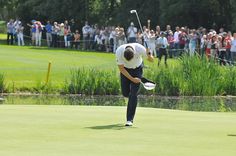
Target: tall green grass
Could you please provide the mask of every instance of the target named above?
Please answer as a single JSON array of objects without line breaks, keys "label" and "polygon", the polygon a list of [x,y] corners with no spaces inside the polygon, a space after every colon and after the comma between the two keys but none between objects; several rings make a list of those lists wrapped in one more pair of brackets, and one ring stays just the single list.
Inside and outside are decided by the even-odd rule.
[{"label": "tall green grass", "polygon": [[[229,66],[219,66],[216,62],[207,60],[206,58],[184,56],[179,59],[179,63],[177,65],[168,67],[162,66],[159,67],[155,65],[148,69],[144,69],[144,76],[155,81],[158,84],[154,91],[147,91],[141,87],[140,94],[155,94],[169,96],[204,96],[227,95],[236,95],[236,68]],[[97,94],[102,95],[109,94],[120,94],[120,89],[118,70],[107,71],[90,69],[86,68],[81,69],[73,70],[71,72],[71,77],[70,81],[66,83],[66,87],[67,93],[76,94]]]},{"label": "tall green grass", "polygon": [[3,93],[5,91],[6,87],[4,74],[1,74],[0,72],[0,93]]},{"label": "tall green grass", "polygon": [[174,96],[178,95],[185,96],[203,96],[226,95],[236,95],[236,71],[235,67],[229,66],[220,66],[215,62],[210,60],[210,61],[205,58],[184,56],[179,59],[179,65],[172,67],[164,68],[166,67],[155,68],[151,71],[148,69],[146,75],[148,75],[157,82],[158,85],[155,91],[157,94],[164,95]]},{"label": "tall green grass", "polygon": [[65,89],[67,93],[74,94],[82,94],[95,95],[93,94],[100,95],[116,95],[120,93],[120,88],[117,70],[105,71],[107,70],[98,70],[90,68],[81,68],[77,69],[71,70],[71,75],[70,82],[66,81]]}]

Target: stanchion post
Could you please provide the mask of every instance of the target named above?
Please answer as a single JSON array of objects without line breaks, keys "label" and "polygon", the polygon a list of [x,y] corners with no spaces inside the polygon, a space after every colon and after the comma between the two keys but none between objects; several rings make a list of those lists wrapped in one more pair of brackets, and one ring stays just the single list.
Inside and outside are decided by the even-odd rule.
[{"label": "stanchion post", "polygon": [[45,84],[47,85],[49,80],[51,69],[51,62],[49,62],[48,65],[48,67],[46,79],[46,83]]}]

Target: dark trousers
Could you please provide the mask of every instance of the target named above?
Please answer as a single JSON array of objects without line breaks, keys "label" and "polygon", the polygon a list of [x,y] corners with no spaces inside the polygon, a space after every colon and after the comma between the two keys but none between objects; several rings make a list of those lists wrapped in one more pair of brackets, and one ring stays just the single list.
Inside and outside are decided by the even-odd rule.
[{"label": "dark trousers", "polygon": [[13,45],[13,33],[7,33],[7,42],[8,46],[9,44]]},{"label": "dark trousers", "polygon": [[159,59],[158,64],[159,66],[163,55],[165,56],[165,64],[167,64],[167,52],[166,48],[160,48],[159,51]]},{"label": "dark trousers", "polygon": [[[137,98],[140,85],[141,84],[138,84],[134,83],[127,78],[122,74],[120,74],[121,78],[121,88],[123,96],[129,98],[128,101],[127,112],[126,117],[127,121],[133,121],[135,115],[138,99],[139,98]],[[142,76],[143,71],[142,68],[142,64],[141,66],[135,69],[126,69],[131,76],[141,78]]]}]

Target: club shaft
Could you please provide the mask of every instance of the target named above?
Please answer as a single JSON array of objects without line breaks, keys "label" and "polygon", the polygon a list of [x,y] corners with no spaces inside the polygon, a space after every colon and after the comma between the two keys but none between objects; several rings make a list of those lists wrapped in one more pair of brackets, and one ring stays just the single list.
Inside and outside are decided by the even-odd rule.
[{"label": "club shaft", "polygon": [[[142,27],[138,14],[136,10],[135,12],[139,25],[140,29],[143,35],[144,35],[143,27]],[[145,40],[144,42],[145,46],[148,47],[147,43],[146,42]]]}]

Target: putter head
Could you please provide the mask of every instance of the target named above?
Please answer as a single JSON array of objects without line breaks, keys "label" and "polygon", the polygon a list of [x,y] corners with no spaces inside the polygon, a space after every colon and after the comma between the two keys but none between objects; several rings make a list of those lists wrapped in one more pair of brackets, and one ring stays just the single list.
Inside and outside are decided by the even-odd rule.
[{"label": "putter head", "polygon": [[156,87],[156,83],[143,77],[142,76],[141,81],[142,83],[144,88],[147,90],[152,90]]},{"label": "putter head", "polygon": [[136,13],[136,10],[131,10],[130,13],[133,14],[131,13]]}]

